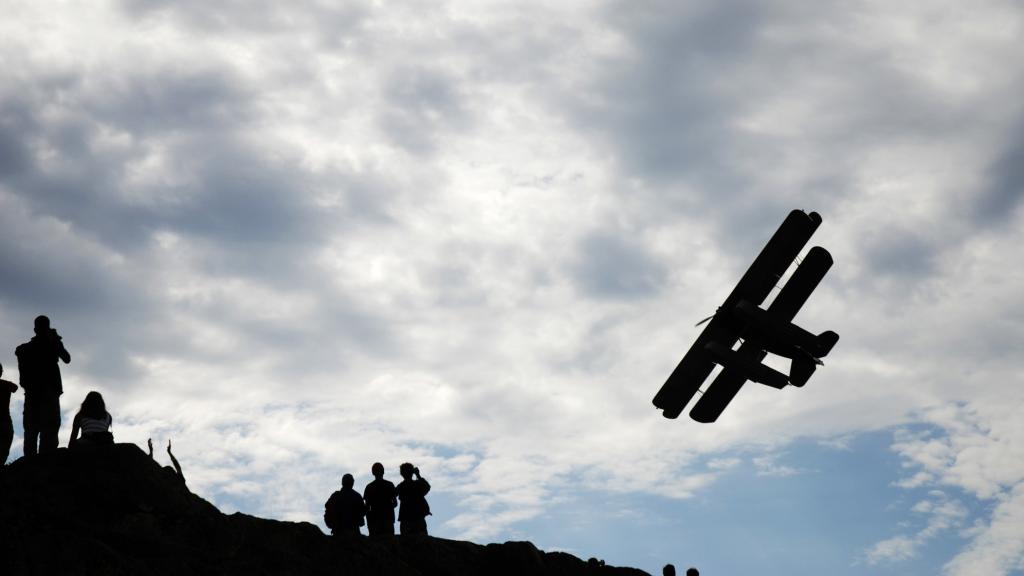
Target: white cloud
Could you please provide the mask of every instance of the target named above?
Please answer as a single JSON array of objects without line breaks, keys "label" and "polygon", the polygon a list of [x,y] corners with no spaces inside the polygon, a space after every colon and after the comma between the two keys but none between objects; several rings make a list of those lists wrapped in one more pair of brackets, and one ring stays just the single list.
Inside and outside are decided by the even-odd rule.
[{"label": "white cloud", "polygon": [[[940,435],[924,432],[899,434],[892,448],[903,457],[912,475],[898,484],[907,488],[930,486],[954,487],[993,505],[991,516],[981,519],[962,534],[970,540],[968,546],[945,565],[945,573],[954,575],[1009,574],[1019,569],[1024,559],[1024,532],[1021,514],[1022,491],[1024,487],[1024,472],[1020,458],[1022,431],[1018,416],[1022,403],[1018,394],[1012,393],[999,398],[987,398],[964,405],[947,405],[924,414],[924,420],[940,428]],[[935,506],[930,502],[923,502],[914,507],[914,511],[932,515],[932,523],[912,540],[918,546],[939,531],[954,525],[940,521],[964,516],[955,507]],[[886,543],[882,542],[867,554],[883,557]]]},{"label": "white cloud", "polygon": [[757,476],[783,477],[794,476],[808,471],[802,469],[778,463],[777,461],[781,454],[770,454],[756,457],[752,461],[757,471]]},{"label": "white cloud", "polygon": [[917,514],[926,516],[926,520],[923,527],[913,534],[903,534],[894,536],[876,543],[865,552],[865,560],[872,565],[887,562],[896,562],[908,560],[918,555],[921,548],[935,538],[955,528],[959,528],[968,514],[966,507],[958,500],[948,498],[946,494],[938,490],[930,492],[930,500],[921,500],[910,509]]}]

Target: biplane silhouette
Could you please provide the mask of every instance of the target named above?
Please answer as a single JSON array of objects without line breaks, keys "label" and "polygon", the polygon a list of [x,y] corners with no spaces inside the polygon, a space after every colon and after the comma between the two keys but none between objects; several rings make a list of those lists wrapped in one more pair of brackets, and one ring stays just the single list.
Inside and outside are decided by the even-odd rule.
[{"label": "biplane silhouette", "polygon": [[[838,341],[839,335],[829,330],[816,335],[794,324],[793,319],[834,262],[828,251],[818,246],[812,247],[767,309],[761,306],[823,220],[818,213],[792,210],[715,314],[706,320],[708,324],[653,399],[653,403],[668,418],[677,418],[718,364],[724,368],[702,394],[690,412],[691,418],[702,423],[714,422],[747,380],[781,389],[788,385],[802,387]],[[789,375],[785,374],[761,363],[768,352],[791,360]]]}]

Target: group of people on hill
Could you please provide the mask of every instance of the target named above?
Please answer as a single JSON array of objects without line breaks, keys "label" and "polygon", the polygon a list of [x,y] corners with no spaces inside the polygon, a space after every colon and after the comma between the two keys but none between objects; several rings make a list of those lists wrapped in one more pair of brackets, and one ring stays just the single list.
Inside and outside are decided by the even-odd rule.
[{"label": "group of people on hill", "polygon": [[385,468],[380,462],[372,464],[371,471],[375,479],[365,486],[362,496],[354,488],[354,477],[350,474],[343,474],[341,490],[334,492],[325,503],[324,522],[334,535],[360,535],[362,526],[366,525],[370,536],[394,536],[395,508],[400,505],[398,517],[401,535],[427,535],[426,516],[431,514],[425,495],[430,491],[430,485],[420,474],[419,469],[410,463],[402,463],[398,470],[403,479],[397,486],[384,478]]},{"label": "group of people on hill", "polygon": [[[21,387],[25,395],[23,415],[24,441],[24,456],[56,451],[59,444],[58,435],[61,423],[60,398],[63,392],[59,362],[70,363],[71,357],[57,331],[53,328],[47,316],[38,316],[34,322],[35,336],[29,341],[18,346],[15,351],[18,363]],[[73,421],[69,446],[113,444],[113,437],[111,433],[112,419],[106,409],[104,400],[98,392],[93,391],[88,393]],[[10,416],[10,398],[19,387],[12,382],[0,379],[0,404],[4,408],[0,419],[0,465],[6,462],[13,439],[13,426]],[[4,369],[0,364],[0,377]]]}]

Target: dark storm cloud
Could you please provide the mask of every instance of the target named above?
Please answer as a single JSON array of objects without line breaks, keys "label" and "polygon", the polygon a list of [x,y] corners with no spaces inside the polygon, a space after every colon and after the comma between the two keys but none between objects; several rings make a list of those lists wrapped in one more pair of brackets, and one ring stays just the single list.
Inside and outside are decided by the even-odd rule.
[{"label": "dark storm cloud", "polygon": [[[728,74],[738,58],[749,50],[760,16],[756,6],[733,2],[722,2],[699,8],[692,14],[683,5],[671,3],[622,4],[613,9],[607,18],[630,44],[629,54],[609,60],[596,90],[600,96],[598,107],[581,107],[583,123],[609,133],[626,171],[649,182],[662,183],[683,177],[716,184],[723,191],[738,190],[742,179],[729,169],[726,149],[732,137],[728,119],[737,102],[721,87],[720,78]],[[682,204],[701,203],[699,198],[679,198]]]},{"label": "dark storm cloud", "polygon": [[106,272],[88,257],[81,254],[75,245],[68,243],[69,236],[49,236],[46,231],[31,231],[27,222],[17,221],[26,215],[6,213],[0,217],[0,265],[4,278],[2,292],[5,300],[22,306],[39,301],[51,302],[50,309],[59,312],[71,311],[84,306],[101,306],[108,305],[117,299],[105,277]]},{"label": "dark storm cloud", "polygon": [[[162,145],[169,148],[170,170],[190,170],[195,161],[205,162],[212,185],[231,182],[230,171],[262,166],[258,158],[232,158],[223,132],[239,124],[226,110],[244,110],[244,102],[218,71],[176,73],[174,67],[166,67],[163,71],[121,76],[108,75],[69,81],[62,84],[40,82],[20,87],[29,97],[4,98],[3,115],[20,119],[13,127],[19,142],[29,142],[49,156],[43,165],[39,158],[22,155],[21,168],[13,178],[5,179],[11,190],[28,200],[35,213],[55,216],[124,250],[137,246],[151,230],[164,226],[176,217],[174,202],[167,202],[168,197],[190,192],[165,188],[135,189],[123,179],[133,163],[143,159],[152,146]],[[221,162],[232,162],[231,167],[211,168],[209,154],[200,151],[205,143],[215,144]],[[127,136],[127,144],[104,147],[103,140],[110,134]],[[63,112],[50,119],[44,114],[46,108],[57,108]],[[167,142],[155,140],[165,132],[173,132],[174,139]],[[215,142],[209,142],[193,132],[202,130]],[[147,202],[125,201],[132,195]],[[198,214],[209,215],[210,211],[199,208]]]},{"label": "dark storm cloud", "polygon": [[[59,120],[43,120],[40,110],[59,97],[47,89],[31,106],[26,100],[6,99],[0,112],[4,120],[0,140],[8,149],[5,180],[10,190],[27,201],[35,213],[54,216],[98,238],[118,250],[131,251],[144,247],[150,235],[157,231],[174,231],[223,242],[238,249],[292,247],[299,250],[322,239],[327,222],[341,217],[356,218],[363,212],[378,220],[388,211],[378,203],[387,196],[373,177],[349,177],[336,171],[316,174],[299,167],[300,159],[295,153],[249,135],[251,94],[228,81],[229,71],[175,72],[167,66],[164,73],[146,75],[123,82],[92,80],[90,90],[70,95],[73,99],[87,103]],[[135,184],[124,177],[154,150],[163,156],[162,172],[153,182]],[[352,189],[347,216],[313,204],[324,190],[344,198]],[[106,149],[97,144],[109,130],[129,135],[126,145]],[[52,151],[52,159],[43,167],[25,150],[25,141]],[[277,258],[276,265],[287,265],[297,258]]]},{"label": "dark storm cloud", "polygon": [[[971,102],[953,99],[905,63],[918,55],[912,45],[870,41],[873,33],[850,7],[839,3],[748,2],[733,0],[713,3],[629,2],[615,4],[606,14],[605,24],[621,38],[624,48],[601,58],[597,76],[576,95],[562,95],[558,103],[580,130],[609,151],[623,182],[641,182],[640,190],[629,189],[630,200],[656,204],[659,210],[642,213],[643,225],[662,224],[679,214],[700,215],[716,225],[716,243],[730,253],[753,255],[789,210],[799,208],[832,214],[843,199],[857,193],[857,182],[848,178],[851,165],[880,147],[901,144],[910,147],[939,138],[958,138],[970,123]],[[819,30],[835,30],[864,37],[864,44],[832,42]],[[766,119],[769,127],[750,129],[744,124],[752,118]],[[797,172],[786,164],[794,157],[805,160]],[[775,171],[797,173],[795,178],[778,178]]]},{"label": "dark storm cloud", "polygon": [[145,280],[136,276],[134,270],[96,245],[83,244],[64,226],[55,220],[35,219],[9,201],[5,201],[0,219],[0,268],[3,272],[3,281],[0,285],[0,302],[11,319],[22,323],[13,330],[24,339],[31,337],[31,319],[40,314],[50,315],[54,325],[67,339],[75,359],[75,369],[101,380],[128,381],[138,373],[130,359],[131,353],[154,344],[154,335],[161,334],[162,328],[154,333],[154,329],[168,324],[149,297],[150,290]]},{"label": "dark storm cloud", "polygon": [[[224,362],[224,353],[199,343],[187,318],[229,331],[239,339],[230,361],[251,357],[276,358],[280,375],[290,379],[299,365],[314,375],[356,354],[380,354],[394,348],[394,339],[380,313],[332,287],[335,283],[316,261],[317,254],[339,229],[358,230],[390,222],[388,203],[396,196],[389,179],[366,169],[357,174],[332,166],[313,171],[303,164],[302,153],[262,136],[261,90],[241,80],[230,66],[214,58],[186,66],[171,59],[132,63],[54,75],[41,71],[0,88],[0,192],[3,196],[0,299],[11,318],[29,318],[45,311],[64,329],[76,354],[75,370],[116,387],[139,378],[138,357],[188,358],[196,362]],[[197,272],[204,284],[243,281],[272,294],[316,300],[319,309],[314,320],[303,317],[268,319],[225,298],[201,306],[191,299],[169,298],[168,283],[188,281]],[[166,232],[184,239],[181,248],[171,249],[182,262],[166,269],[168,254],[159,251],[157,236]],[[150,170],[149,177],[133,178],[140,170]]]},{"label": "dark storm cloud", "polygon": [[30,164],[30,155],[26,148],[23,134],[26,126],[29,122],[27,106],[9,103],[0,106],[0,179],[12,176],[28,168]]},{"label": "dark storm cloud", "polygon": [[1024,133],[1019,129],[1024,123],[1021,123],[1013,133],[1012,139],[996,161],[989,167],[987,178],[988,182],[980,192],[975,203],[975,214],[982,225],[987,226],[1003,223],[1010,219],[1024,198]]},{"label": "dark storm cloud", "polygon": [[873,279],[886,278],[894,278],[919,281],[934,273],[937,258],[945,247],[920,233],[905,229],[898,228],[881,230],[866,236],[863,248],[867,266],[866,276]]},{"label": "dark storm cloud", "polygon": [[575,284],[586,294],[600,298],[621,298],[625,299],[640,298],[655,294],[662,288],[667,274],[663,266],[648,253],[641,244],[631,241],[624,237],[600,232],[586,235],[579,243],[577,261],[570,274]]},{"label": "dark storm cloud", "polygon": [[425,154],[433,151],[439,138],[449,131],[466,127],[470,119],[459,90],[458,79],[443,71],[427,66],[404,66],[392,72],[384,90],[387,106],[383,113],[380,121],[384,131],[394,144],[414,154]]},{"label": "dark storm cloud", "polygon": [[200,0],[190,0],[171,2],[164,0],[122,0],[120,4],[126,15],[135,19],[170,16],[186,27],[200,32],[221,34],[244,33],[257,33],[265,35],[281,34],[290,30],[320,30],[327,36],[344,36],[360,26],[369,9],[360,2],[346,2],[336,5],[314,2],[291,2],[286,5],[272,0],[207,2]]},{"label": "dark storm cloud", "polygon": [[96,121],[139,137],[156,132],[201,131],[210,132],[238,126],[244,121],[253,119],[249,107],[256,94],[253,87],[246,85],[231,68],[214,60],[186,67],[173,63],[152,62],[140,66],[130,74],[98,72],[96,76],[85,81],[89,91],[83,95],[83,111]]},{"label": "dark storm cloud", "polygon": [[203,150],[198,156],[190,159],[197,188],[183,206],[172,211],[166,220],[175,229],[229,242],[282,243],[304,243],[317,238],[323,230],[324,211],[310,206],[311,191],[316,179],[293,166],[279,165],[265,154],[236,141],[204,137],[194,149]]}]

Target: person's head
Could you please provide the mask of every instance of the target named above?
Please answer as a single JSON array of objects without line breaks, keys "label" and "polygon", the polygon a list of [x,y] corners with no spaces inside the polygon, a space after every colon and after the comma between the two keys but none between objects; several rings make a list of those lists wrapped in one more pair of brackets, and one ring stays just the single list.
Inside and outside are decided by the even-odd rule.
[{"label": "person's head", "polygon": [[342,488],[352,488],[354,484],[354,478],[351,474],[345,473],[342,478]]},{"label": "person's head", "polygon": [[676,576],[676,572],[675,568],[673,564],[666,564],[663,568],[663,576]]},{"label": "person's head", "polygon": [[696,568],[692,567],[688,568],[686,572],[686,576],[699,576],[699,572]]},{"label": "person's head", "polygon": [[415,469],[411,463],[406,462],[401,464],[399,469],[401,477],[407,480],[411,479],[412,476]]},{"label": "person's head", "polygon": [[0,376],[2,376],[3,372],[3,367],[1,363],[0,365]]},{"label": "person's head", "polygon": [[377,462],[372,465],[371,470],[373,476],[378,479],[382,478],[385,472],[384,467],[381,463]]},{"label": "person's head", "polygon": [[104,418],[107,414],[104,400],[100,393],[95,391],[90,391],[86,396],[80,408],[79,413],[84,416],[97,419]]},{"label": "person's head", "polygon": [[46,315],[41,315],[36,317],[34,321],[34,330],[36,334],[42,336],[49,332],[50,328],[50,320]]}]

